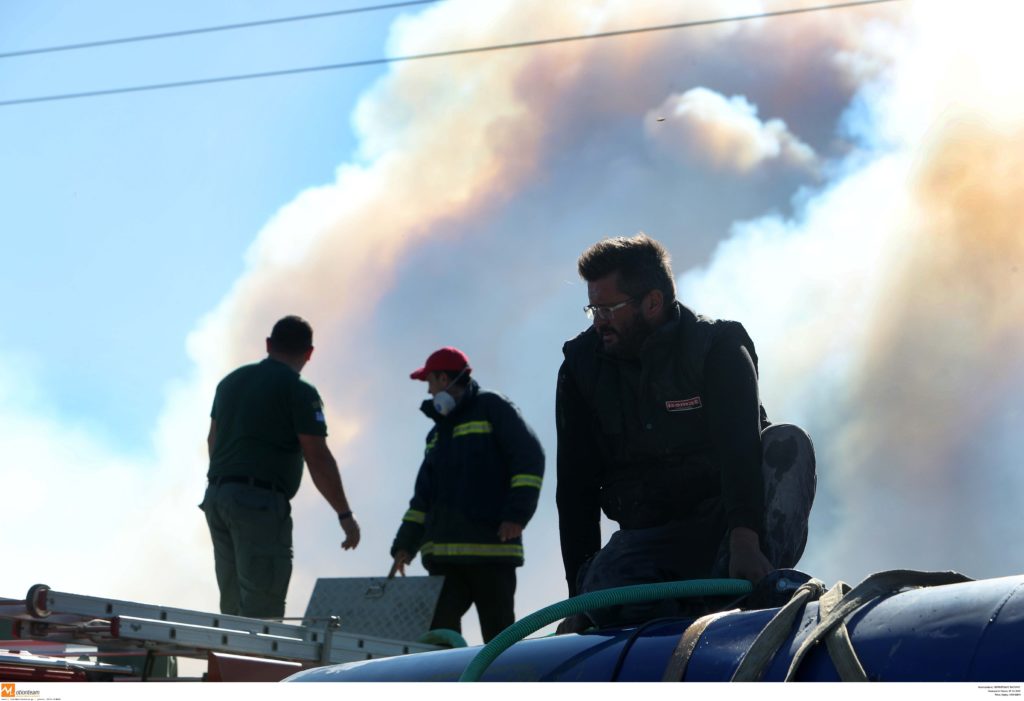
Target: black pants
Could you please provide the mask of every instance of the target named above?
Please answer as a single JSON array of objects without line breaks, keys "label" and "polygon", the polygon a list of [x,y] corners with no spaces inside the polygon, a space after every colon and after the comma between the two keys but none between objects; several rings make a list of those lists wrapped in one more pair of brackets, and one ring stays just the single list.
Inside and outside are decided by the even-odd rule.
[{"label": "black pants", "polygon": [[516,587],[516,566],[512,564],[476,564],[431,562],[426,567],[430,575],[445,577],[444,582],[431,624],[431,629],[445,628],[461,632],[461,619],[471,605],[476,605],[484,642],[488,642],[515,621],[514,606],[514,595]]},{"label": "black pants", "polygon": [[[675,521],[651,528],[619,530],[579,571],[578,591],[584,593],[635,584],[696,579],[728,577],[729,555],[724,506],[715,518]],[[800,428],[789,424],[775,424],[762,433],[763,454],[762,471],[765,487],[765,519],[761,549],[775,568],[792,568],[800,560],[808,535],[807,525],[816,487],[816,470],[813,446],[809,436]],[[678,614],[679,606],[674,600],[607,608],[589,612],[587,616],[600,627],[629,623]]]}]

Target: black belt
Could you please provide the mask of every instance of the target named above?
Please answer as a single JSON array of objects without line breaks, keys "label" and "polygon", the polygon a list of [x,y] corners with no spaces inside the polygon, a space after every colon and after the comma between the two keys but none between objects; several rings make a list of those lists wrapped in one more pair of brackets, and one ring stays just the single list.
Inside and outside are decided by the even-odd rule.
[{"label": "black belt", "polygon": [[218,476],[209,478],[209,483],[214,486],[218,486],[223,484],[234,483],[246,484],[253,487],[280,492],[284,494],[285,490],[273,482],[252,477],[240,476]]}]

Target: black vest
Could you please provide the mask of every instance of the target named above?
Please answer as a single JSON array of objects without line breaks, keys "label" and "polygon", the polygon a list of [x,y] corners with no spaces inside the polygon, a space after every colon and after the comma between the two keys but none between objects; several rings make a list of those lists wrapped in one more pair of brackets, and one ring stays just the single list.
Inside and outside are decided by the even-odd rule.
[{"label": "black vest", "polygon": [[[719,508],[721,489],[719,471],[713,462],[702,395],[705,358],[713,343],[724,335],[732,336],[746,347],[757,367],[753,343],[740,323],[705,318],[676,302],[673,314],[675,318],[658,328],[644,344],[638,359],[619,358],[602,352],[600,339],[592,327],[563,346],[567,369],[593,416],[592,432],[604,459],[600,471],[602,507],[607,516],[627,528],[647,527],[694,515],[697,510]],[[762,407],[763,424],[767,421]]]}]

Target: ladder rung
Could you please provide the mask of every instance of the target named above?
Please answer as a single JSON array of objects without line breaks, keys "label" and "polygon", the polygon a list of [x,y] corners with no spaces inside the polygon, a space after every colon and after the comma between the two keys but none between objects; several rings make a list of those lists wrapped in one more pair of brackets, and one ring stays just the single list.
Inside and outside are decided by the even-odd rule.
[{"label": "ladder rung", "polygon": [[164,653],[190,656],[211,651],[245,654],[278,659],[332,664],[435,650],[436,646],[351,633],[341,630],[263,621],[256,619],[52,591],[44,585],[35,585],[23,601],[0,599],[0,618],[21,619],[23,631],[28,631],[32,637],[66,641],[88,641],[110,648],[140,647]]},{"label": "ladder rung", "polygon": [[113,637],[123,640],[133,640],[191,647],[244,654],[253,654],[282,659],[315,661],[320,659],[321,644],[292,637],[271,636],[239,630],[203,626],[118,615],[113,622]]},{"label": "ladder rung", "polygon": [[323,631],[315,628],[267,621],[239,616],[234,616],[152,605],[120,600],[86,596],[48,590],[46,594],[46,611],[56,613],[69,613],[85,617],[109,619],[118,616],[126,616],[208,627],[247,631],[252,633],[303,639],[313,643],[323,639]]}]

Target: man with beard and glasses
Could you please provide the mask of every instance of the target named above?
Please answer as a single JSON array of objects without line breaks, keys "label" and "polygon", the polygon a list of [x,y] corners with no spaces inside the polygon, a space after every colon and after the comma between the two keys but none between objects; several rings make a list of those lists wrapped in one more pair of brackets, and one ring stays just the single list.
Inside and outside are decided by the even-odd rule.
[{"label": "man with beard and glasses", "polygon": [[[591,327],[564,345],[556,395],[557,449],[557,502],[562,555],[570,595],[634,584],[730,576],[756,582],[775,569],[793,567],[803,552],[815,486],[814,453],[809,437],[797,426],[770,423],[759,398],[755,347],[741,323],[700,317],[676,300],[669,255],[659,242],[641,234],[603,240],[587,249],[578,260],[579,275],[587,282]],[[665,601],[647,605],[603,609],[567,622],[561,631],[632,622],[681,612],[678,602]],[[601,548],[600,511],[621,527]]]}]

